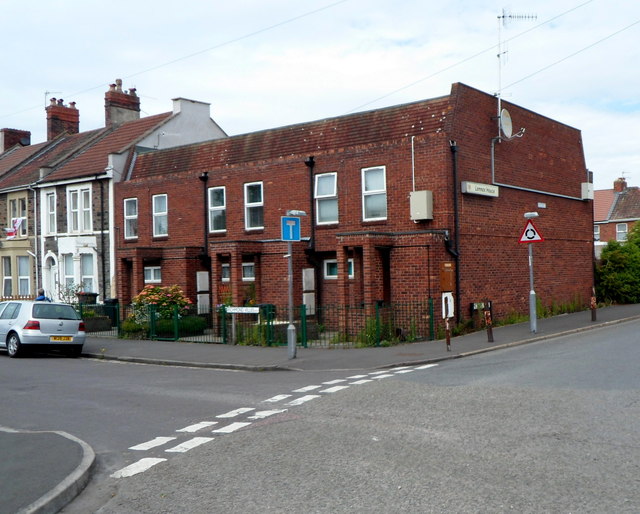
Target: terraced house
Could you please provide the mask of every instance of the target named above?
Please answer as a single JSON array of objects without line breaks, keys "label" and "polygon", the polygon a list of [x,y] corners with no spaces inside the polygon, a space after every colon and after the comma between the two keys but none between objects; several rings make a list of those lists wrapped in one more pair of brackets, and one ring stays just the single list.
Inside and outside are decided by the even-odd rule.
[{"label": "terraced house", "polygon": [[30,132],[3,128],[0,140],[3,144],[0,155],[0,222],[8,229],[0,247],[1,270],[4,296],[20,295],[31,296],[42,285],[50,298],[71,299],[76,291],[94,293],[99,301],[115,295],[117,279],[113,265],[115,236],[119,229],[114,226],[113,191],[114,183],[121,180],[136,153],[227,136],[210,117],[208,104],[180,98],[173,100],[173,112],[140,118],[140,99],[134,89],[123,90],[119,79],[105,92],[105,127],[80,133],[80,115],[75,103],[65,104],[63,100],[53,98],[46,109],[47,141],[30,145]]},{"label": "terraced house", "polygon": [[301,220],[301,241],[292,244],[293,288],[294,304],[305,304],[310,315],[329,305],[364,307],[430,301],[433,311],[416,311],[396,329],[409,331],[407,324],[448,314],[468,318],[474,303],[491,300],[495,316],[528,311],[529,285],[527,246],[519,243],[525,226],[524,212],[538,211],[536,226],[545,240],[536,244],[535,266],[538,296],[544,304],[588,301],[593,283],[592,188],[585,164],[580,131],[462,84],[454,84],[449,95],[419,102],[138,154],[125,177],[116,186],[115,207],[117,259],[119,297],[125,304],[147,283],[180,285],[204,310],[211,304],[286,304],[288,291],[288,244],[282,240],[282,217],[293,211],[304,211]]}]

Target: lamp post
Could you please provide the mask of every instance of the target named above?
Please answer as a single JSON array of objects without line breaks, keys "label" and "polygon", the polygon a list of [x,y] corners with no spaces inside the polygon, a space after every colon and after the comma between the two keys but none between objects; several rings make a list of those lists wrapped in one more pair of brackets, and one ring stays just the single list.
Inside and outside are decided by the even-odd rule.
[{"label": "lamp post", "polygon": [[306,216],[306,212],[299,210],[286,210],[286,217],[282,217],[281,228],[282,235],[281,240],[287,241],[288,275],[288,318],[289,324],[287,330],[287,338],[288,358],[293,360],[296,356],[297,338],[294,322],[293,287],[293,269],[292,242],[301,240],[300,216]]},{"label": "lamp post", "polygon": [[[537,317],[536,294],[534,288],[533,256],[533,243],[529,241],[528,246],[529,276],[530,289],[529,298],[530,331],[533,333],[537,333]],[[530,220],[539,216],[538,212],[528,212],[524,214],[525,219]],[[537,235],[533,228],[534,234],[529,235],[525,232],[532,229],[525,229],[524,237],[528,238],[532,241],[536,240]]]}]

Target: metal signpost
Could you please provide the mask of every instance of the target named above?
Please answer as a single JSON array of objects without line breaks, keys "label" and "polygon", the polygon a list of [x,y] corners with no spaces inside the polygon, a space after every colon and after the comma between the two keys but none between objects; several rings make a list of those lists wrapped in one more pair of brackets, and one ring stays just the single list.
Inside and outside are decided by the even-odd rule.
[{"label": "metal signpost", "polygon": [[287,330],[287,338],[288,358],[292,359],[296,357],[297,340],[296,329],[294,324],[293,285],[293,269],[292,242],[299,242],[301,239],[301,221],[299,216],[306,216],[306,212],[295,210],[288,210],[286,216],[281,216],[281,239],[288,243],[288,279],[288,317],[289,324]]},{"label": "metal signpost", "polygon": [[533,224],[534,223],[530,220],[539,216],[537,212],[528,212],[523,215],[528,221],[518,243],[528,243],[529,268],[530,288],[529,300],[530,322],[530,329],[532,333],[537,333],[537,319],[536,296],[534,288],[533,259],[533,247],[532,243],[545,241]]}]

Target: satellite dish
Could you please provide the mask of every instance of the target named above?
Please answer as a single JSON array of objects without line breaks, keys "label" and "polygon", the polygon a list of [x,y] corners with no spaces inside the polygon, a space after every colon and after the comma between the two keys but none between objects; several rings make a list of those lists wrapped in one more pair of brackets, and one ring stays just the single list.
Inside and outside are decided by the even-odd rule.
[{"label": "satellite dish", "polygon": [[507,109],[502,109],[500,115],[500,127],[505,137],[508,139],[512,137],[513,131],[512,119]]}]

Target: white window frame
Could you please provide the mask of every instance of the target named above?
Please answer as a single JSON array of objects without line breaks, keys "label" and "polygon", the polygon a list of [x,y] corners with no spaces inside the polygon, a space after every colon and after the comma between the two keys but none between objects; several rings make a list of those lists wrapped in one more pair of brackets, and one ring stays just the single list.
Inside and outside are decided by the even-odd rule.
[{"label": "white window frame", "polygon": [[230,263],[222,263],[221,266],[221,282],[230,282],[230,272],[231,270]]},{"label": "white window frame", "polygon": [[[251,282],[255,281],[255,263],[253,262],[243,262],[242,265],[242,281],[249,282]],[[247,270],[251,270],[251,274],[248,274]]]},{"label": "white window frame", "polygon": [[[124,226],[124,239],[138,239],[138,198],[127,198],[123,200]],[[127,206],[130,205],[135,205],[135,214],[128,213]]]},{"label": "white window frame", "polygon": [[162,279],[161,266],[144,266],[144,284],[154,284],[161,283]]},{"label": "white window frame", "polygon": [[[95,279],[95,264],[96,260],[92,253],[80,253],[80,282],[82,285],[82,290],[85,292],[96,292]],[[90,261],[90,269],[85,269],[85,266],[88,261]]]},{"label": "white window frame", "polygon": [[12,265],[11,256],[2,256],[3,271],[2,269],[3,277],[3,287],[2,291],[4,296],[13,296],[13,284]]},{"label": "white window frame", "polygon": [[62,260],[61,274],[62,274],[64,286],[66,288],[70,288],[75,286],[74,258],[73,254],[64,254]]},{"label": "white window frame", "polygon": [[[208,189],[209,226],[209,232],[218,233],[226,232],[226,186],[217,186]],[[222,191],[222,205],[213,205],[213,195],[215,191]],[[217,215],[222,216],[224,227],[222,228],[214,228],[214,221]]]},{"label": "white window frame", "polygon": [[9,199],[9,206],[10,212],[9,217],[11,220],[11,227],[13,227],[15,219],[22,219],[22,221],[17,234],[16,237],[23,237],[27,235],[27,197],[17,197]]},{"label": "white window frame", "polygon": [[628,224],[626,223],[617,223],[616,226],[616,241],[621,242],[627,241],[628,233]]},{"label": "white window frame", "polygon": [[18,294],[23,296],[31,294],[31,261],[29,256],[17,256],[18,285]]},{"label": "white window frame", "polygon": [[[325,259],[323,262],[323,273],[324,279],[329,280],[335,280],[338,278],[337,263],[337,259]],[[355,266],[353,257],[347,260],[348,266],[348,279],[355,279],[355,271],[354,273]],[[330,272],[329,268],[331,264],[335,264],[335,274]]]},{"label": "white window frame", "polygon": [[594,241],[600,241],[600,225],[594,225]]},{"label": "white window frame", "polygon": [[[258,182],[244,183],[245,220],[245,230],[259,230],[264,229],[264,190],[263,181]],[[260,209],[262,213],[262,224],[258,226],[249,226],[250,218],[249,214],[251,211],[251,209]],[[257,202],[249,202],[248,195],[248,191],[250,187],[260,185],[260,193],[261,199]]]},{"label": "white window frame", "polygon": [[47,230],[47,234],[56,234],[57,230],[57,207],[56,203],[57,199],[56,192],[54,191],[50,191],[45,194],[45,201]]},{"label": "white window frame", "polygon": [[[362,201],[362,211],[363,221],[375,221],[386,220],[388,215],[387,193],[386,182],[386,166],[373,166],[375,167],[362,168],[361,173]],[[371,197],[378,196],[384,196],[385,202],[385,216],[369,217],[367,215],[366,200]],[[382,170],[384,185],[384,189],[375,189],[367,190],[366,185],[366,174],[375,170]]]},{"label": "white window frame", "polygon": [[92,219],[92,192],[91,185],[82,185],[84,186],[70,187],[67,190],[68,220],[68,232],[72,233],[93,232]]},{"label": "white window frame", "polygon": [[[153,237],[161,237],[168,236],[168,194],[158,194],[152,196],[152,214],[153,218],[152,222],[153,226]],[[162,198],[164,196],[166,206],[164,211],[156,210],[156,199]],[[164,218],[166,221],[166,231],[163,233],[157,231],[157,221],[158,223]]]},{"label": "white window frame", "polygon": [[[314,197],[316,201],[316,224],[319,225],[334,224],[339,222],[339,211],[337,191],[337,172],[332,172],[315,175],[314,192]],[[335,201],[336,205],[336,215],[335,219],[324,221],[320,220],[322,209],[322,205],[330,201]],[[330,193],[321,194],[318,190],[320,181],[329,177],[333,177],[333,191]]]}]

